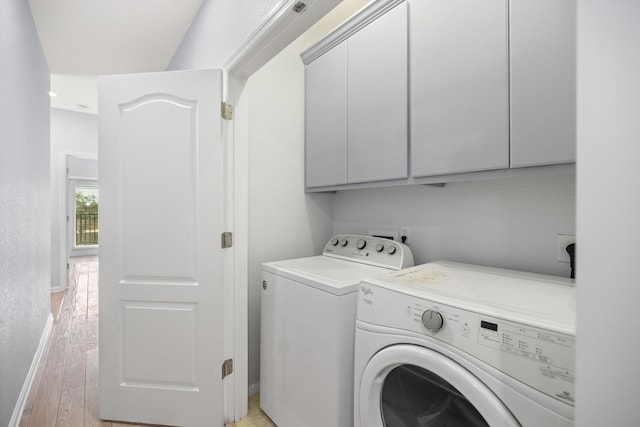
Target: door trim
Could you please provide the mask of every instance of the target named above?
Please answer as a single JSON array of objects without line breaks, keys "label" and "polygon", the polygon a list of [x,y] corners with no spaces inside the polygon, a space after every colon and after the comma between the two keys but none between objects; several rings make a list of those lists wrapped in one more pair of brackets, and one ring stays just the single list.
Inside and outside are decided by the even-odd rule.
[{"label": "door trim", "polygon": [[67,269],[68,255],[68,246],[67,223],[66,219],[67,211],[67,197],[69,189],[67,174],[67,157],[74,157],[98,160],[98,153],[76,151],[70,150],[68,151],[63,151],[59,153],[58,163],[60,172],[57,178],[59,181],[60,194],[52,195],[56,198],[55,202],[58,208],[58,218],[59,216],[58,228],[59,235],[58,242],[58,249],[59,253],[58,260],[52,260],[52,262],[58,262],[59,268],[58,286],[52,286],[52,292],[63,291],[67,289],[68,285],[68,273]]}]

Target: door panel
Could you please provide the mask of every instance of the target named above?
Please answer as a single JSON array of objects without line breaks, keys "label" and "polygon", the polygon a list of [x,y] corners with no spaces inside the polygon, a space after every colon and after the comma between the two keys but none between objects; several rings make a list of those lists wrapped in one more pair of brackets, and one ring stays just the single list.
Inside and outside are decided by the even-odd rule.
[{"label": "door panel", "polygon": [[[153,97],[144,97],[121,107],[122,132],[120,137],[128,143],[122,145],[121,160],[122,181],[120,211],[123,229],[121,245],[124,256],[124,278],[144,277],[153,272],[154,276],[191,279],[195,276],[193,263],[195,250],[197,184],[196,179],[198,149],[196,142],[197,105],[190,101],[165,99],[160,94]],[[184,143],[178,144],[172,142],[183,138]],[[172,197],[163,197],[162,192]],[[147,126],[151,122],[155,126]]]},{"label": "door panel", "polygon": [[194,426],[223,424],[223,391],[220,366],[223,360],[223,276],[220,238],[223,222],[222,189],[223,179],[220,107],[221,97],[221,73],[217,70],[203,70],[100,77],[99,82],[99,160],[101,182],[100,321],[100,415],[103,419],[142,423]]}]

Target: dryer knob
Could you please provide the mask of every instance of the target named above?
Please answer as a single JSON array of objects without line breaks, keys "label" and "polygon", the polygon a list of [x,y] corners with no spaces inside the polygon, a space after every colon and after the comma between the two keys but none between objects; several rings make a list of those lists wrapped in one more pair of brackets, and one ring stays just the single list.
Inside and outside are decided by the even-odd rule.
[{"label": "dryer knob", "polygon": [[444,319],[441,313],[435,310],[426,310],[422,315],[422,322],[425,327],[430,331],[435,333],[441,330],[444,325]]},{"label": "dryer knob", "polygon": [[366,244],[366,240],[362,239],[359,239],[356,245],[357,249],[364,249],[367,243]]},{"label": "dryer knob", "polygon": [[343,238],[343,239],[340,240],[340,244],[342,247],[346,247],[348,243],[348,240]]},{"label": "dryer knob", "polygon": [[376,251],[378,252],[382,252],[384,249],[384,245],[382,243],[378,243],[375,247]]},{"label": "dryer knob", "polygon": [[331,240],[331,244],[334,246],[337,246],[339,242],[339,239],[335,238]]}]

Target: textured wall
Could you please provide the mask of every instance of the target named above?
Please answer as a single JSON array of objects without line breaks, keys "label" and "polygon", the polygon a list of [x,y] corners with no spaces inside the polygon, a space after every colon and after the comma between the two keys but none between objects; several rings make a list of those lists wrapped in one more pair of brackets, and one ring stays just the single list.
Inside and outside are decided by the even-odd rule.
[{"label": "textured wall", "polygon": [[88,114],[57,109],[51,109],[51,116],[51,277],[52,287],[64,286],[65,279],[61,273],[66,275],[66,271],[61,269],[61,251],[60,247],[61,231],[60,216],[64,211],[65,196],[63,192],[63,183],[65,179],[64,167],[64,158],[66,153],[82,153],[97,156],[98,143],[97,130],[97,116]]},{"label": "textured wall", "polygon": [[221,68],[240,47],[278,4],[280,0],[205,0],[167,69],[173,70],[180,69]]},{"label": "textured wall", "polygon": [[50,285],[49,112],[49,72],[36,32],[27,2],[22,0],[5,0],[0,3],[0,425],[4,426],[8,424],[42,334],[50,309],[49,289]]}]

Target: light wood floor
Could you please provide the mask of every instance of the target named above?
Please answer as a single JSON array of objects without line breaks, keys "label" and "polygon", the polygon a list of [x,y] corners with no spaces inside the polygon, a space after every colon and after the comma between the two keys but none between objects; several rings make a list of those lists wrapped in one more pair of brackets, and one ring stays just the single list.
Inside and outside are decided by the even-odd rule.
[{"label": "light wood floor", "polygon": [[[66,292],[52,294],[52,312],[55,317],[47,351],[38,369],[26,403],[19,427],[136,427],[141,425],[101,421],[98,415],[98,257],[71,258],[69,286]],[[259,394],[249,399],[249,415],[236,424],[230,422],[229,427],[270,427],[275,426],[259,408]]]}]

